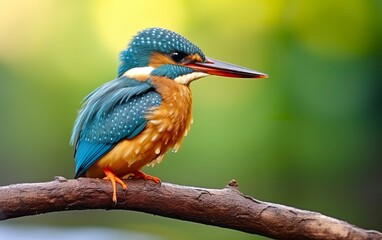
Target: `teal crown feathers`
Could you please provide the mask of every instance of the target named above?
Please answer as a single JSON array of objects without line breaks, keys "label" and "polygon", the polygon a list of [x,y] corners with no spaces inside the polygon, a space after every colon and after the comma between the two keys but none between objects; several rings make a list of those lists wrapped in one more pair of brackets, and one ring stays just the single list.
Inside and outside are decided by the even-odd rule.
[{"label": "teal crown feathers", "polygon": [[137,67],[143,67],[148,66],[148,62],[150,57],[150,52],[160,52],[164,53],[169,54],[175,51],[184,53],[186,55],[197,54],[201,57],[204,62],[205,56],[199,47],[198,47],[182,36],[176,33],[166,29],[158,28],[149,28],[139,32],[132,40],[126,49],[122,50],[119,56],[120,62],[118,70],[118,76],[120,76],[129,69]]}]

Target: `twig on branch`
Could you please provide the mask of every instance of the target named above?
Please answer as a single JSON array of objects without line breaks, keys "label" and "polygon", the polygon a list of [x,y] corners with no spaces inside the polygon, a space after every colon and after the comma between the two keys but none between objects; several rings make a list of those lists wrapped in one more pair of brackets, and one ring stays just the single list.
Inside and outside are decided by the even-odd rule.
[{"label": "twig on branch", "polygon": [[99,179],[81,178],[73,180],[68,180],[62,177],[56,177],[54,181],[42,183],[18,184],[0,187],[0,220],[58,211],[92,209],[118,209],[139,211],[167,217],[223,227],[279,239],[382,239],[382,233],[375,231],[362,229],[339,220],[314,212],[306,211],[282,205],[264,202],[244,195],[238,191],[236,182],[232,180],[224,189],[208,189],[182,186],[166,183],[159,185],[149,181],[136,180],[128,181],[128,187],[127,192],[118,187],[118,202],[115,206],[111,197],[111,185],[109,181]]}]

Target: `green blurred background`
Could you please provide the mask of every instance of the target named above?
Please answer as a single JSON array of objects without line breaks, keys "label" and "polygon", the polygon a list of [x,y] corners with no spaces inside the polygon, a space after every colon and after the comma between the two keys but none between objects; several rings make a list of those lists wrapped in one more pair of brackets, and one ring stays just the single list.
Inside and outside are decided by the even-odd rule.
[{"label": "green blurred background", "polygon": [[[377,0],[321,1],[281,1],[275,0],[237,1],[102,1],[0,0],[0,154],[1,158],[0,185],[28,182],[51,181],[56,174],[72,179],[74,173],[73,150],[68,144],[73,123],[83,97],[98,86],[116,77],[117,56],[136,32],[147,27],[157,26],[174,30],[198,45],[207,56],[269,73],[270,79],[246,80],[211,77],[192,83],[194,123],[179,152],[166,154],[165,161],[153,168],[144,168],[145,172],[159,177],[165,182],[211,188],[223,188],[233,177],[237,180],[242,192],[262,200],[279,203],[323,213],[369,229],[382,230],[382,78],[382,2]],[[63,228],[68,231],[82,227],[103,227],[141,234],[149,239],[264,239],[245,233],[133,212],[101,210],[55,213],[11,220],[1,224],[24,226]]]}]

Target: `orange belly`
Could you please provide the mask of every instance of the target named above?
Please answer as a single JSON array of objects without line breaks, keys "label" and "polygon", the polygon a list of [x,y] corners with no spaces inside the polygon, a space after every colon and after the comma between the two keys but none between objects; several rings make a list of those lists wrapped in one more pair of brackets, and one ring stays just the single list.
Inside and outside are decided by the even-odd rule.
[{"label": "orange belly", "polygon": [[[105,175],[102,169],[107,168],[118,177],[123,177],[135,171],[139,170],[147,164],[154,164],[160,161],[165,153],[171,148],[177,151],[184,136],[187,135],[192,120],[191,109],[191,93],[188,86],[180,85],[171,80],[161,79],[161,87],[156,88],[162,97],[162,101],[160,106],[154,109],[146,116],[148,122],[144,130],[132,139],[125,139],[119,142],[115,147],[102,157],[86,171],[86,176],[100,178],[104,177]],[[154,84],[156,79],[153,79]]]}]

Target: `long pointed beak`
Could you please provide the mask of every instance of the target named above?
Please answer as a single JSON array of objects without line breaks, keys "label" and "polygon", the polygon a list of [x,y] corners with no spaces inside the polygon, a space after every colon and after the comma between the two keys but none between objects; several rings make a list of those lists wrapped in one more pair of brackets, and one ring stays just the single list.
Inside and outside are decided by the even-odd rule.
[{"label": "long pointed beak", "polygon": [[259,72],[249,69],[231,64],[219,61],[214,59],[208,58],[207,58],[205,62],[201,63],[202,62],[197,62],[186,64],[186,66],[191,68],[197,71],[213,75],[228,77],[241,78],[267,78],[268,76],[267,74]]}]

